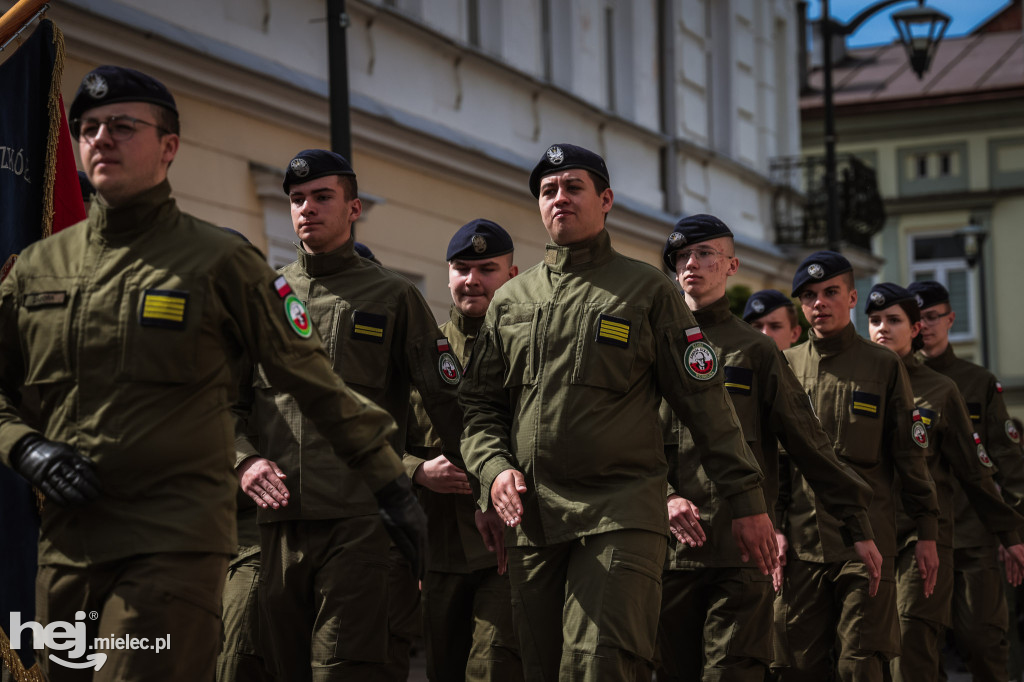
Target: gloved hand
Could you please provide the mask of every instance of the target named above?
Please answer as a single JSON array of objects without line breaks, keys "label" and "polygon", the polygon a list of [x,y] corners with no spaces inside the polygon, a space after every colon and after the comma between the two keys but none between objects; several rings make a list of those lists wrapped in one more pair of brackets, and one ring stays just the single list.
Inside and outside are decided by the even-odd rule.
[{"label": "gloved hand", "polygon": [[422,580],[425,573],[427,546],[427,517],[412,492],[412,481],[403,474],[375,493],[380,508],[379,512],[387,530],[398,549],[409,562],[416,576]]},{"label": "gloved hand", "polygon": [[61,506],[80,506],[92,501],[99,495],[99,483],[94,464],[91,460],[64,443],[50,441],[37,434],[30,434],[23,437],[15,444],[10,457],[12,468],[43,492],[47,499]]}]

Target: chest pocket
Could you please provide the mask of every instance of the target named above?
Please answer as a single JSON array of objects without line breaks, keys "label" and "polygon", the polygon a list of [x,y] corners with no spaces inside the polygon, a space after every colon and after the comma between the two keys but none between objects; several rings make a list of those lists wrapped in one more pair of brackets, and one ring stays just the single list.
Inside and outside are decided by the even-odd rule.
[{"label": "chest pocket", "polygon": [[188,383],[195,380],[200,373],[199,347],[201,338],[205,292],[201,279],[163,273],[149,273],[128,278],[122,301],[121,322],[125,340],[120,361],[120,379],[130,381],[164,383]]},{"label": "chest pocket", "polygon": [[622,393],[626,392],[636,379],[638,349],[645,345],[645,335],[649,334],[644,324],[645,318],[639,309],[626,305],[609,307],[598,304],[585,306],[583,317],[580,321],[576,339],[576,362],[570,383],[600,388]]},{"label": "chest pocket", "polygon": [[885,406],[880,387],[867,383],[853,386],[841,384],[837,392],[835,409],[838,428],[836,449],[852,462],[863,465],[873,465],[879,461],[882,442]]},{"label": "chest pocket", "polygon": [[25,281],[25,290],[19,302],[20,309],[18,321],[23,354],[26,364],[25,385],[58,383],[72,380],[71,343],[71,326],[79,289],[75,278],[43,277]]},{"label": "chest pocket", "polygon": [[744,367],[725,365],[725,387],[729,394],[746,440],[752,442],[759,439],[759,413],[755,396],[754,375],[753,370]]},{"label": "chest pocket", "polygon": [[[394,311],[377,303],[350,302],[338,300],[335,306],[333,333],[323,335],[335,370],[347,383],[377,389],[386,387],[394,340]],[[316,319],[318,329],[324,329]]]},{"label": "chest pocket", "polygon": [[541,322],[541,310],[538,305],[525,303],[502,304],[495,332],[496,338],[506,363],[506,370],[503,384],[506,389],[533,384],[537,373],[535,364],[538,327]]}]

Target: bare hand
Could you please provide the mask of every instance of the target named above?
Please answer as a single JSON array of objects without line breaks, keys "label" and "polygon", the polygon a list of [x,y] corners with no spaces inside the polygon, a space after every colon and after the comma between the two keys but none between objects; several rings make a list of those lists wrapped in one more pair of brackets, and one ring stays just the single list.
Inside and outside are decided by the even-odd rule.
[{"label": "bare hand", "polygon": [[1006,547],[1000,546],[999,551],[999,559],[1005,563],[1006,578],[1009,584],[1015,587],[1019,586],[1024,578],[1024,544],[1017,544]]},{"label": "bare hand", "polygon": [[238,467],[237,472],[241,489],[255,501],[260,507],[265,509],[269,507],[276,509],[287,505],[290,494],[283,481],[287,476],[274,462],[260,457],[255,456],[247,459]]},{"label": "bare hand", "polygon": [[773,589],[777,592],[781,589],[783,582],[783,569],[786,564],[786,557],[788,550],[788,540],[785,534],[777,530],[775,532],[776,543],[778,548],[778,566],[772,570],[772,575]]},{"label": "bare hand", "polygon": [[778,551],[773,524],[766,513],[752,515],[733,519],[732,526],[732,534],[739,548],[743,562],[753,560],[763,575],[771,575],[772,570],[779,566]]},{"label": "bare hand", "polygon": [[522,473],[514,469],[508,469],[499,474],[493,481],[490,492],[491,501],[494,508],[507,526],[512,527],[519,525],[523,511],[520,495],[528,490]]},{"label": "bare hand", "polygon": [[[869,596],[872,597],[876,596],[880,582],[881,570],[883,559],[873,540],[857,541],[854,545],[855,550],[867,568],[870,577],[869,588]],[[932,587],[934,587],[935,582],[933,578]]]},{"label": "bare hand", "polygon": [[497,571],[499,575],[504,575],[507,569],[507,556],[504,541],[504,525],[496,510],[492,507],[485,512],[476,509],[474,520],[477,529],[481,536],[488,551],[496,553],[498,562]]},{"label": "bare hand", "polygon": [[918,569],[924,582],[924,597],[930,597],[934,590],[938,575],[939,562],[936,545],[936,541],[917,540],[915,547],[915,556],[917,563]]},{"label": "bare hand", "polygon": [[471,494],[471,489],[467,476],[464,471],[450,462],[443,454],[422,464],[414,472],[413,478],[414,482],[434,492],[450,494]]},{"label": "bare hand", "polygon": [[699,522],[699,511],[696,505],[690,501],[676,494],[668,495],[667,501],[669,525],[670,532],[678,541],[691,547],[698,547],[703,545],[706,540],[706,535]]}]

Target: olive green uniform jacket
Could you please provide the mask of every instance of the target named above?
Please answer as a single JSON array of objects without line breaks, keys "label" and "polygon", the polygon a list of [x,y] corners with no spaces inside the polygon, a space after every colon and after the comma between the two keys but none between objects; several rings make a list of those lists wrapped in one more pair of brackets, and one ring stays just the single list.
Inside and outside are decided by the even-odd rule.
[{"label": "olive green uniform jacket", "polygon": [[[954,499],[958,492],[968,499],[975,518],[982,518],[989,533],[998,533],[1004,545],[1018,544],[1020,540],[1018,533],[1024,519],[1010,508],[1003,499],[993,479],[994,467],[983,445],[975,441],[973,426],[957,386],[951,379],[927,367],[921,358],[909,354],[902,359],[907,369],[916,405],[929,435],[928,462],[929,470],[936,486],[940,508],[938,545],[953,549],[954,528],[960,521],[954,517]],[[901,548],[916,540],[916,526],[898,505],[898,527]]]},{"label": "olive green uniform jacket", "polygon": [[13,445],[32,430],[17,414],[20,388],[37,392],[42,407],[40,429],[47,438],[67,443],[95,462],[103,491],[96,501],[74,510],[47,504],[43,513],[39,563],[83,566],[154,552],[235,552],[234,426],[229,403],[236,393],[234,368],[243,352],[262,363],[267,376],[294,398],[333,447],[332,457],[356,468],[369,489],[379,489],[404,472],[387,439],[393,427],[387,413],[360,400],[333,373],[316,335],[300,336],[289,321],[289,302],[273,286],[276,276],[256,249],[221,229],[180,212],[165,181],[117,209],[94,201],[88,219],[26,248],[0,288],[0,457],[6,465]]},{"label": "olive green uniform jacket", "polygon": [[[939,508],[935,488],[927,469],[925,443],[915,441],[914,432],[923,433],[923,425],[914,426],[915,405],[906,371],[898,355],[859,336],[851,323],[833,338],[815,338],[785,351],[789,364],[808,396],[826,434],[832,437],[835,454],[870,486],[874,495],[869,514],[876,545],[883,557],[896,557],[897,549],[894,490],[897,476],[902,484],[901,497],[905,509],[914,522],[921,540],[937,540]],[[825,510],[798,465],[791,467],[791,498],[788,505],[788,541],[801,560],[816,562],[858,560],[855,550],[843,540],[839,522]]]},{"label": "olive green uniform jacket", "polygon": [[[1003,496],[1018,510],[1024,498],[1024,459],[1019,448],[1020,435],[1012,425],[1003,400],[1001,386],[992,373],[980,366],[957,357],[950,344],[940,356],[925,359],[925,364],[930,368],[952,379],[958,388],[966,404],[973,427],[993,464],[995,480],[1001,487]],[[956,523],[954,538],[954,549],[997,545],[997,539],[978,515],[963,490],[958,490],[954,504]]]},{"label": "olive green uniform jacket", "polygon": [[[833,516],[843,520],[849,538],[854,542],[873,538],[867,510],[872,500],[871,489],[848,466],[839,462],[805,394],[773,340],[756,331],[730,312],[728,299],[724,297],[694,313],[694,317],[719,357],[725,374],[725,384],[748,444],[766,476],[762,486],[768,507],[773,507],[778,494],[780,441]],[[701,547],[689,547],[680,543],[670,543],[670,568],[727,567],[754,566],[752,562],[743,563],[732,535],[731,523],[732,517],[700,462],[692,434],[675,418],[674,425],[680,444],[677,456],[670,458],[669,489],[697,505],[708,541]]]},{"label": "olive green uniform jacket", "polygon": [[[352,238],[338,249],[324,254],[311,254],[298,246],[298,260],[280,269],[295,294],[307,305],[312,326],[319,331],[333,371],[362,396],[387,410],[399,427],[389,435],[395,451],[404,452],[409,414],[410,389],[416,386],[451,455],[456,459],[462,422],[456,388],[462,372],[448,350],[440,350],[441,335],[430,308],[414,285],[403,277],[356,255]],[[302,519],[306,520],[346,518],[377,513],[377,504],[368,486],[342,461],[333,455],[329,444],[301,412],[293,397],[275,389],[262,366],[257,368],[255,398],[246,429],[251,446],[239,443],[238,464],[254,452],[277,463],[288,477],[289,504],[279,509],[259,509],[259,523]]]},{"label": "olive green uniform jacket", "polygon": [[[429,545],[428,570],[464,574],[497,566],[496,554],[487,549],[475,524],[476,503],[472,495],[442,494],[421,487],[418,492],[420,501],[429,519],[428,531]],[[408,441],[419,447],[409,448],[402,460],[411,479],[418,467],[428,460],[441,454],[441,442],[430,423],[420,395],[414,391],[412,410],[415,418]],[[484,319],[463,316],[453,305],[450,314],[450,319],[441,326],[442,334],[448,341],[461,367],[467,364]]]},{"label": "olive green uniform jacket", "polygon": [[467,414],[462,450],[470,473],[481,481],[479,505],[486,510],[492,481],[503,471],[514,468],[523,472],[527,487],[521,524],[505,538],[514,545],[543,546],[619,529],[637,529],[667,535],[666,484],[667,468],[658,409],[662,396],[692,429],[706,469],[737,518],[767,511],[759,485],[763,477],[744,442],[724,387],[724,375],[704,350],[697,325],[672,281],[649,265],[620,255],[612,249],[607,230],[589,241],[569,247],[547,245],[544,261],[501,286],[491,303],[459,395]]}]

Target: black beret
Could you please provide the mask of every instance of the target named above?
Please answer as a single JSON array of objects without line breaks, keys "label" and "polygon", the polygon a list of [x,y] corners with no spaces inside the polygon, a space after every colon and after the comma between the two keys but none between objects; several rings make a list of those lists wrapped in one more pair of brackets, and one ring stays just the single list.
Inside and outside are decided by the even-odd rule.
[{"label": "black beret", "polygon": [[92,70],[84,77],[75,95],[68,113],[72,137],[78,139],[82,114],[93,108],[119,102],[146,102],[162,106],[177,115],[175,100],[168,89],[159,81],[148,75],[133,69],[118,66],[104,65]]},{"label": "black beret", "polygon": [[531,192],[535,198],[539,197],[541,180],[544,176],[569,169],[579,168],[593,172],[610,184],[609,174],[604,159],[597,154],[582,147],[570,144],[560,143],[549,147],[530,175],[529,186]]},{"label": "black beret", "polygon": [[794,276],[791,296],[798,296],[802,288],[809,283],[827,280],[841,274],[854,271],[848,260],[840,254],[833,251],[824,250],[810,254],[799,266]]},{"label": "black beret", "polygon": [[283,184],[284,193],[289,193],[291,184],[299,184],[330,175],[344,175],[355,176],[355,173],[347,160],[342,156],[332,151],[320,149],[308,149],[300,152],[290,161]]},{"label": "black beret", "polygon": [[721,220],[714,216],[706,214],[696,214],[679,220],[668,237],[663,250],[663,259],[669,270],[675,270],[675,252],[686,246],[722,237],[732,237],[733,233]]},{"label": "black beret", "polygon": [[917,308],[917,303],[915,295],[903,287],[893,283],[882,282],[873,286],[869,294],[864,313],[876,312],[898,304],[911,304]]},{"label": "black beret", "polygon": [[509,234],[500,225],[485,219],[476,219],[464,225],[457,231],[450,241],[447,249],[446,260],[450,262],[455,259],[465,260],[469,261],[486,259],[510,253],[514,250],[513,242]]},{"label": "black beret", "polygon": [[923,310],[940,304],[949,302],[949,291],[940,283],[933,280],[912,282],[907,286],[907,290],[916,297],[919,308]]},{"label": "black beret", "polygon": [[783,292],[773,289],[766,289],[753,293],[747,301],[743,314],[743,320],[748,323],[764,316],[783,306],[794,308],[794,304],[791,298],[786,296]]}]

